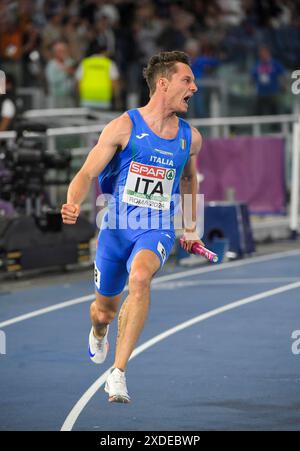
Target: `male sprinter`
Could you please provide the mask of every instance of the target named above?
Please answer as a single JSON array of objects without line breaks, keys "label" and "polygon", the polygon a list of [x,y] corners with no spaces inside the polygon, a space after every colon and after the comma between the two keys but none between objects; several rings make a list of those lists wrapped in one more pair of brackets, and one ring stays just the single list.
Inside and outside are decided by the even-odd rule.
[{"label": "male sprinter", "polygon": [[[116,227],[110,227],[107,213],[104,218],[99,235],[95,264],[95,287],[96,299],[91,305],[90,310],[92,326],[89,337],[89,351],[91,359],[96,363],[101,363],[105,360],[108,348],[107,338],[109,325],[116,316],[124,287],[129,273],[129,293],[120,311],[118,322],[118,335],[114,364],[105,386],[110,402],[130,402],[126,384],[125,369],[146,320],[150,301],[150,284],[154,275],[167,260],[175,239],[174,225],[153,227],[153,220],[163,213],[173,214],[171,196],[176,193],[191,194],[193,201],[193,219],[195,220],[195,203],[197,190],[196,157],[201,145],[201,135],[186,122],[178,117],[176,113],[187,113],[189,99],[197,89],[186,53],[177,51],[159,53],[152,57],[143,72],[150,90],[150,99],[147,105],[141,108],[128,111],[110,122],[103,130],[98,142],[89,154],[85,162],[70,184],[67,195],[67,203],[62,206],[61,212],[64,224],[74,224],[80,212],[80,205],[87,195],[93,179],[98,177],[103,193],[110,193],[115,202],[109,202],[108,215],[112,204],[117,205],[115,216]],[[200,242],[194,222],[184,233],[184,248],[189,252],[194,242]],[[146,228],[130,227],[130,220],[125,228],[123,219],[129,214],[136,219],[140,215],[141,222],[148,220]]]}]

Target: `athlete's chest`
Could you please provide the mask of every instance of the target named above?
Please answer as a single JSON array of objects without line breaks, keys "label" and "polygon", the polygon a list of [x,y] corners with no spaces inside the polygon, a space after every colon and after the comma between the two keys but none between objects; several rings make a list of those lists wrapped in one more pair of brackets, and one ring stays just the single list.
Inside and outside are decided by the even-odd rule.
[{"label": "athlete's chest", "polygon": [[148,207],[156,209],[165,210],[170,208],[171,197],[174,190],[174,183],[178,183],[179,178],[188,156],[188,150],[185,138],[180,138],[168,141],[151,137],[147,132],[135,135],[131,141],[131,156],[127,173],[123,200],[131,205]]},{"label": "athlete's chest", "polygon": [[146,133],[142,133],[134,135],[131,145],[132,160],[141,163],[167,168],[180,169],[186,160],[188,151],[187,147],[186,138],[178,136],[176,139],[168,140],[154,137]]}]

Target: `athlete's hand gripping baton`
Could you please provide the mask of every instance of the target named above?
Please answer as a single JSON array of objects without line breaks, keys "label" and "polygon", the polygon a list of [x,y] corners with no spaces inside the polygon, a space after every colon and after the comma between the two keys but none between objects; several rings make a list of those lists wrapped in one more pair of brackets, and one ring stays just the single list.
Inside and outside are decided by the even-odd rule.
[{"label": "athlete's hand gripping baton", "polygon": [[[198,254],[204,257],[208,260],[212,262],[217,263],[218,262],[218,258],[217,254],[216,254],[203,246],[199,243],[195,243],[192,245],[191,252],[194,254]],[[182,246],[185,240],[182,237],[180,240],[180,243]]]}]

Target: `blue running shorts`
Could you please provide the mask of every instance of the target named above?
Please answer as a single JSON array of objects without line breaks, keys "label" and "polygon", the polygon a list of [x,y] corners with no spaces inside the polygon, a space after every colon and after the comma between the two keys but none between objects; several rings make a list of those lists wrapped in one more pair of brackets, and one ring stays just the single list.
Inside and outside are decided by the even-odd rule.
[{"label": "blue running shorts", "polygon": [[160,259],[162,268],[169,256],[175,240],[175,234],[174,230],[142,230],[102,229],[99,234],[95,260],[94,277],[95,289],[101,294],[105,296],[114,296],[121,293],[124,289],[134,256],[141,250],[145,249],[153,251]]}]

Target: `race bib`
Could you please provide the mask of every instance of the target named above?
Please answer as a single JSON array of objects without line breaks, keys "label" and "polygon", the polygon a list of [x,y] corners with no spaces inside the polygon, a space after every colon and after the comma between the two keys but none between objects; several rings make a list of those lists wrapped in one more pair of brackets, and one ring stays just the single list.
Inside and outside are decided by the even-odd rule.
[{"label": "race bib", "polygon": [[148,165],[132,161],[130,165],[123,194],[123,201],[131,205],[156,209],[161,210],[166,210],[170,208],[170,204],[173,185],[176,173],[176,170],[157,166]]}]

